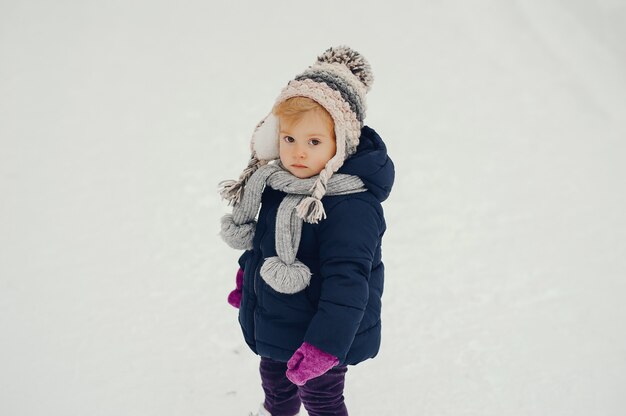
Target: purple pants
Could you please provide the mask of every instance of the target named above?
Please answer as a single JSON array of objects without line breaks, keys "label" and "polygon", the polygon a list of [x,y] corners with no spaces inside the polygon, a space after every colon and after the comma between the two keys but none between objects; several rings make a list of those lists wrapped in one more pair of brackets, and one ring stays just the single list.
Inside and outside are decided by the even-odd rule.
[{"label": "purple pants", "polygon": [[343,394],[345,375],[348,367],[342,366],[334,367],[325,374],[319,377],[309,380],[304,386],[298,386],[292,383],[286,376],[287,364],[262,357],[260,365],[260,372],[265,396],[264,407],[274,416],[293,416],[297,414],[302,403],[310,416],[348,416]]}]

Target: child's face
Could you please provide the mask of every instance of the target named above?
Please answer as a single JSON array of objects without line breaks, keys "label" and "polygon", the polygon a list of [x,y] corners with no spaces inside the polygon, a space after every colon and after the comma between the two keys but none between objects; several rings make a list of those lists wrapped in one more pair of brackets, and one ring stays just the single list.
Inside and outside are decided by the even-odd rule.
[{"label": "child's face", "polygon": [[303,179],[319,174],[326,164],[336,153],[336,146],[333,129],[319,111],[307,111],[297,122],[289,122],[280,116],[279,151],[280,159],[285,168],[296,177]]}]

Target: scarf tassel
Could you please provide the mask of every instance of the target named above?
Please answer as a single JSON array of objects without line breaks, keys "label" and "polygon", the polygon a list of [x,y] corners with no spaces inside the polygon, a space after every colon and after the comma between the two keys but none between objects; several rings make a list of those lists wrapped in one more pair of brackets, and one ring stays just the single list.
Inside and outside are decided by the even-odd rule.
[{"label": "scarf tassel", "polygon": [[262,278],[271,288],[280,293],[287,294],[294,294],[303,290],[310,284],[311,277],[311,273],[308,267],[303,263],[296,259],[292,264],[287,264],[277,256],[267,258],[261,268],[260,273]]}]

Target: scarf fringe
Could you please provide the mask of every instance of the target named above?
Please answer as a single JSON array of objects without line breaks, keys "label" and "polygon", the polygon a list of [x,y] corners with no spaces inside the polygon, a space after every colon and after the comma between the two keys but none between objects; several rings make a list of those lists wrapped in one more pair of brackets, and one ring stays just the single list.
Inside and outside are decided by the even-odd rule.
[{"label": "scarf fringe", "polygon": [[260,274],[263,279],[271,288],[280,293],[287,294],[294,294],[303,290],[310,284],[311,277],[311,273],[308,267],[303,263],[296,259],[293,264],[287,264],[278,257],[274,256],[266,259],[261,268]]},{"label": "scarf fringe", "polygon": [[233,214],[225,214],[221,220],[221,230],[220,235],[225,242],[232,248],[240,250],[248,250],[253,248],[253,242],[256,226],[256,221],[251,222],[238,225],[234,221]]}]

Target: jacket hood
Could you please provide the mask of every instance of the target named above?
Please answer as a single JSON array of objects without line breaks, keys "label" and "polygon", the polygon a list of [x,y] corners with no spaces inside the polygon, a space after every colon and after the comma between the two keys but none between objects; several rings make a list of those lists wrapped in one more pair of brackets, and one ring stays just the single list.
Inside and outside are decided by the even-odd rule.
[{"label": "jacket hood", "polygon": [[386,147],[381,137],[371,127],[365,126],[361,129],[361,134],[356,152],[346,160],[342,166],[337,172],[340,173],[358,176],[364,183],[367,189],[381,202],[387,199],[391,191],[394,182],[395,174],[394,164],[388,155]]}]

